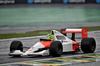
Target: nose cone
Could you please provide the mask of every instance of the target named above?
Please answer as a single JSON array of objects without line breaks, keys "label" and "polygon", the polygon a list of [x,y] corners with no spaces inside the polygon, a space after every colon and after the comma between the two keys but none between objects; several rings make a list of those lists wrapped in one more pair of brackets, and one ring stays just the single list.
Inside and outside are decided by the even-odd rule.
[{"label": "nose cone", "polygon": [[40,48],[45,48],[45,47],[42,43],[38,42],[34,45],[23,54],[25,56],[29,54],[35,53],[33,52],[37,50]]},{"label": "nose cone", "polygon": [[33,49],[40,48],[44,48],[45,47],[41,42],[37,42],[33,47],[35,48]]}]

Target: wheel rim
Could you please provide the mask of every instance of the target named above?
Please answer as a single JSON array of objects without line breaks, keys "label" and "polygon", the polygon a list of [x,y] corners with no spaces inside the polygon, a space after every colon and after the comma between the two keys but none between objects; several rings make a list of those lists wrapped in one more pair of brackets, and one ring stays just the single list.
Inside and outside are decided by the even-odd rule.
[{"label": "wheel rim", "polygon": [[94,51],[95,49],[95,41],[93,41],[91,45],[91,50]]},{"label": "wheel rim", "polygon": [[62,52],[62,49],[60,45],[59,44],[58,49],[59,54],[63,53]]}]

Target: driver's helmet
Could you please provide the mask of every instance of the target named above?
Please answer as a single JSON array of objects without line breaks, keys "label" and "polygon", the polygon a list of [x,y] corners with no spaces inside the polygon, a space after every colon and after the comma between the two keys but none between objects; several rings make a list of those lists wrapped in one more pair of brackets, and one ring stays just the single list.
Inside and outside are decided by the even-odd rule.
[{"label": "driver's helmet", "polygon": [[48,34],[47,37],[48,40],[50,40],[54,39],[54,36],[52,34]]}]

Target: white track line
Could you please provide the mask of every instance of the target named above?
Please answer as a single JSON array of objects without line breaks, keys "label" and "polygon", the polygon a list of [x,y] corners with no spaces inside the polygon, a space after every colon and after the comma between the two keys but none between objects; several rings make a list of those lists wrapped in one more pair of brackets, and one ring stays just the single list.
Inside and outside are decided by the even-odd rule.
[{"label": "white track line", "polygon": [[0,41],[6,41],[13,40],[17,40],[28,39],[32,39],[44,37],[46,36],[34,36],[32,37],[28,37],[16,38],[4,39],[0,39]]}]

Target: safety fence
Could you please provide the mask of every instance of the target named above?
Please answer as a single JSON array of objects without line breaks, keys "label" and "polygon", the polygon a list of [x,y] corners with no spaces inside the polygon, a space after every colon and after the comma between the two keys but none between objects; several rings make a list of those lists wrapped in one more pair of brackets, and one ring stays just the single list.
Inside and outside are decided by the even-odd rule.
[{"label": "safety fence", "polygon": [[69,3],[100,3],[100,0],[0,0],[0,4],[22,4],[29,3],[27,4],[40,3],[66,3],[64,4]]},{"label": "safety fence", "polygon": [[0,4],[4,4],[15,3],[15,0],[0,0]]}]

